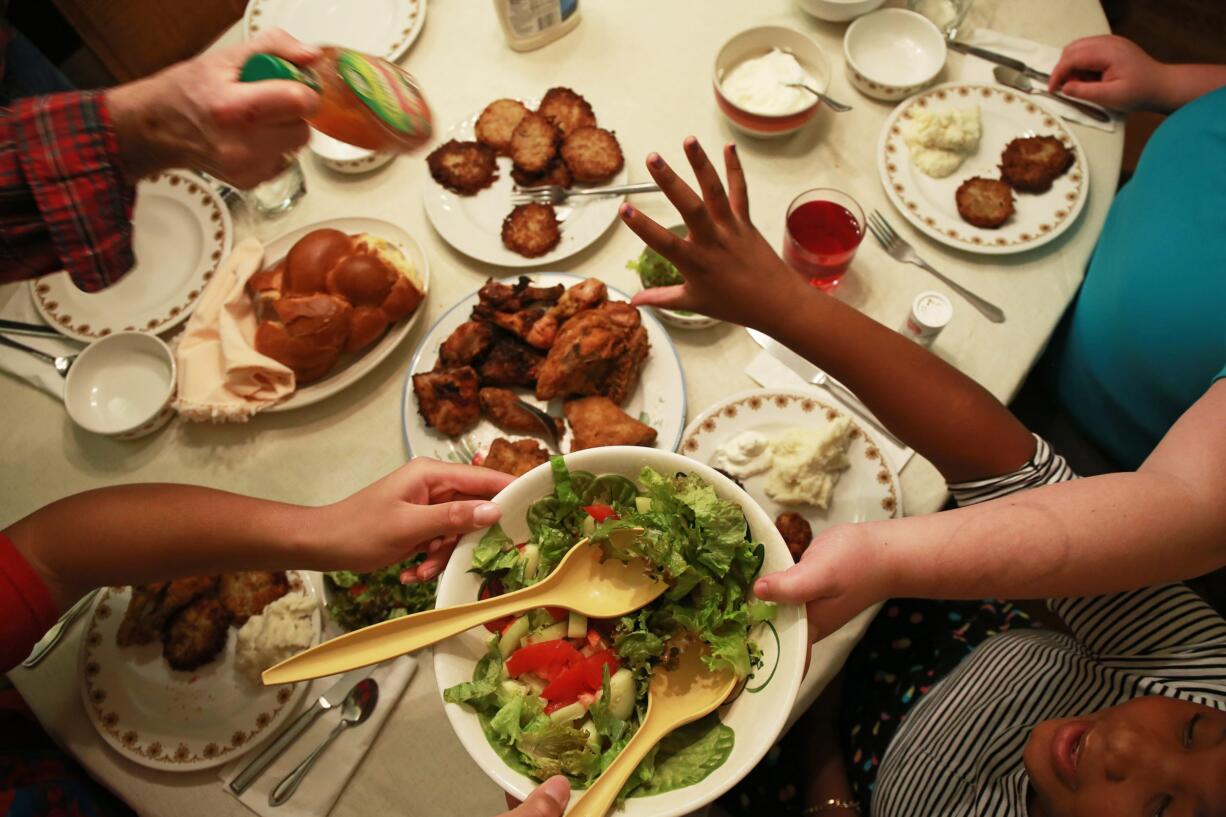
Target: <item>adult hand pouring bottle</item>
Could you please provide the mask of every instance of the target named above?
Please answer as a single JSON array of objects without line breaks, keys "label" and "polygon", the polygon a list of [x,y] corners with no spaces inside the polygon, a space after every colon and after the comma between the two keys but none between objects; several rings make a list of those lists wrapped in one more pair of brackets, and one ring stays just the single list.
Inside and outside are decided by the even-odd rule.
[{"label": "adult hand pouring bottle", "polygon": [[320,57],[306,66],[298,66],[282,58],[267,54],[256,54],[247,60],[240,74],[241,81],[280,79],[297,81],[310,86],[322,96],[318,112],[307,120],[310,125],[329,136],[355,146],[375,151],[408,152],[425,144],[433,133],[431,112],[415,81],[410,74],[387,60],[344,48],[324,46]]}]

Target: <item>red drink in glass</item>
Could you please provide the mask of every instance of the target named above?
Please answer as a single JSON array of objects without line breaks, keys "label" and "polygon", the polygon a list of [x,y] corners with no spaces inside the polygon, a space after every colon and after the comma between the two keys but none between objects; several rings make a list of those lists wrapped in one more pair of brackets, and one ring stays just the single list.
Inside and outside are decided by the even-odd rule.
[{"label": "red drink in glass", "polygon": [[811,284],[829,292],[836,287],[844,275],[863,237],[864,223],[862,211],[853,199],[836,190],[820,189],[806,192],[793,201],[788,209],[782,257],[794,270],[807,277]]}]

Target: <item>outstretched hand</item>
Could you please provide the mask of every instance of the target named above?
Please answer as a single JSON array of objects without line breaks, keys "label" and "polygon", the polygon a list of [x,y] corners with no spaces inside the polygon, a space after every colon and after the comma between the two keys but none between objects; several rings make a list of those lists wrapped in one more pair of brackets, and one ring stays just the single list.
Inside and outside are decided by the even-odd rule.
[{"label": "outstretched hand", "polygon": [[487,500],[511,482],[513,477],[487,468],[442,462],[424,457],[417,458],[352,496],[320,509],[328,536],[326,560],[335,566],[330,569],[373,570],[401,560],[424,550],[427,558],[400,578],[406,582],[431,580],[441,572],[461,535],[487,527],[500,519],[501,508]]},{"label": "outstretched hand", "polygon": [[634,296],[633,303],[699,312],[720,319],[749,326],[757,326],[772,313],[774,299],[787,298],[786,291],[803,283],[801,277],[790,270],[751,222],[745,177],[734,144],[726,145],[724,152],[728,192],[696,138],[689,136],[683,147],[699,183],[701,197],[680,179],[657,152],[646,157],[648,171],[678,211],[690,231],[687,238],[677,236],[626,203],[619,209],[623,221],[648,245],[674,264],[686,280],[680,285],[645,289]]}]

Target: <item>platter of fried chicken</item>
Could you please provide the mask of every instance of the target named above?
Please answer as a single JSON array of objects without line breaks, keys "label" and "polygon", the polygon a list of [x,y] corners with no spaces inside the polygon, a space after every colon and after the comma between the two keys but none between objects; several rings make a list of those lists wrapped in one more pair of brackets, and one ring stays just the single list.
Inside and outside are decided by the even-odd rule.
[{"label": "platter of fried chicken", "polygon": [[132,587],[104,587],[87,612],[79,665],[82,697],[88,717],[108,745],[133,762],[160,770],[191,771],[227,763],[276,732],[291,715],[308,684],[265,687],[259,683],[259,671],[281,658],[319,642],[322,623],[315,589],[307,575],[294,571],[251,571],[185,578]]},{"label": "platter of fried chicken", "polygon": [[535,203],[516,205],[512,202],[513,188],[552,185],[573,189],[625,183],[628,177],[621,146],[615,133],[598,117],[585,97],[568,87],[554,87],[539,99],[498,99],[447,131],[442,142],[426,158],[433,184],[423,186],[424,207],[433,226],[447,243],[470,257],[503,267],[526,267],[555,262],[578,252],[596,241],[613,223],[623,196],[583,196],[558,205]]},{"label": "platter of fried chicken", "polygon": [[[490,281],[445,313],[424,337],[412,361],[405,388],[402,417],[408,454],[458,462],[474,462],[518,476],[547,459],[550,454],[607,445],[642,445],[674,450],[685,424],[685,386],[680,364],[668,334],[653,316],[630,305],[628,296],[596,279],[561,273],[541,273],[512,282]],[[557,432],[556,446],[546,424]]]},{"label": "platter of fried chicken", "polygon": [[265,249],[265,268],[251,277],[247,289],[257,309],[258,322],[254,340],[255,350],[290,368],[295,374],[295,390],[287,398],[264,411],[284,411],[307,406],[331,396],[353,384],[385,359],[412,329],[421,315],[429,286],[429,264],[419,245],[401,226],[373,218],[337,218],[295,230],[270,242]]}]

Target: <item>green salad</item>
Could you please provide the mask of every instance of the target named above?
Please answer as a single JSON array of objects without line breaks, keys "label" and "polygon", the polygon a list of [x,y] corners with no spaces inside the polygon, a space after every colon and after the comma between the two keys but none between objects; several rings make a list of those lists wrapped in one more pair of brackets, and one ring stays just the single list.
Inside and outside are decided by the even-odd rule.
[{"label": "green salad", "polygon": [[[592,620],[560,608],[543,608],[486,625],[494,634],[471,679],[444,691],[445,701],[472,706],[492,747],[513,768],[540,781],[561,772],[577,787],[586,787],[611,763],[637,729],[646,710],[648,684],[653,668],[676,654],[672,643],[697,637],[709,647],[703,660],[712,668],[728,667],[745,680],[762,664],[761,651],[749,636],[753,625],[773,618],[774,607],[753,597],[750,589],[764,559],[764,546],[751,538],[744,512],[734,503],[720,499],[710,485],[695,475],[668,476],[644,467],[637,484],[623,477],[569,470],[561,456],[551,458],[554,492],[532,503],[527,512],[528,541],[515,543],[495,524],[474,549],[472,571],[482,576],[481,598],[529,586],[547,576],[576,542],[585,537],[602,546],[609,558],[643,557],[671,589],[636,613],[611,620]],[[714,714],[671,733],[644,759],[621,792],[621,797],[657,794],[697,783],[727,760],[734,743],[734,732]],[[643,532],[628,545],[614,546],[609,533],[619,528],[640,528]]]},{"label": "green salad", "polygon": [[[627,268],[637,272],[643,286],[649,288],[685,284],[684,278],[674,264],[651,248],[647,246],[640,255],[638,259],[627,262]],[[683,310],[671,310],[680,315],[693,315],[694,313]]]},{"label": "green salad", "polygon": [[331,592],[328,608],[329,613],[344,629],[353,630],[391,619],[434,608],[437,585],[437,579],[427,582],[403,583],[400,577],[404,570],[421,562],[425,555],[417,554],[408,559],[375,571],[366,573],[335,571],[324,574],[325,584]]}]

